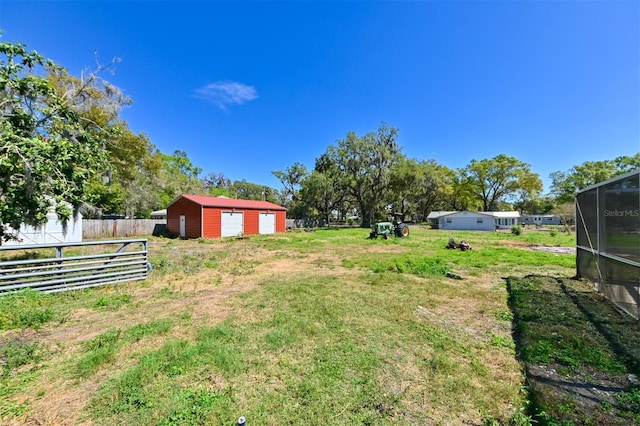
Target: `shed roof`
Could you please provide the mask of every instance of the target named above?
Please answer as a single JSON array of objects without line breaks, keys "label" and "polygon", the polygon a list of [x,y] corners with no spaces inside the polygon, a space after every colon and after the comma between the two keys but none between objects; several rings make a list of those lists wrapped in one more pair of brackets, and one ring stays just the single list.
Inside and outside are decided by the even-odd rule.
[{"label": "shed roof", "polygon": [[228,198],[186,194],[182,194],[172,201],[169,205],[170,206],[180,199],[184,198],[202,206],[207,207],[233,208],[250,209],[277,210],[286,210],[286,208],[270,202],[255,200],[233,199]]}]

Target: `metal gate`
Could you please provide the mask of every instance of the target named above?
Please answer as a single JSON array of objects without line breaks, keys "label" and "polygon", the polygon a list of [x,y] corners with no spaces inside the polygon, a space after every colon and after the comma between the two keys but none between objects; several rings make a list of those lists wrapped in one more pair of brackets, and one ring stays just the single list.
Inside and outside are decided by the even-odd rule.
[{"label": "metal gate", "polygon": [[97,241],[73,243],[61,243],[13,247],[0,245],[0,256],[5,258],[12,253],[15,260],[0,261],[0,295],[13,291],[29,288],[49,293],[99,286],[137,280],[147,279],[149,268],[146,239],[132,239],[128,240]]}]

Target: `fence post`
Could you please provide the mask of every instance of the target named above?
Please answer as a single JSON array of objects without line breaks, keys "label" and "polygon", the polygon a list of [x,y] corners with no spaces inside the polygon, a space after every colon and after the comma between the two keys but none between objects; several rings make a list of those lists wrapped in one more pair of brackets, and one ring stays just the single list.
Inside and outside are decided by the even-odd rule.
[{"label": "fence post", "polygon": [[61,246],[57,246],[55,249],[56,253],[55,255],[56,259],[61,259],[56,263],[58,264],[58,268],[56,269],[60,270],[62,269],[63,261],[62,262],[63,256],[63,247]]}]

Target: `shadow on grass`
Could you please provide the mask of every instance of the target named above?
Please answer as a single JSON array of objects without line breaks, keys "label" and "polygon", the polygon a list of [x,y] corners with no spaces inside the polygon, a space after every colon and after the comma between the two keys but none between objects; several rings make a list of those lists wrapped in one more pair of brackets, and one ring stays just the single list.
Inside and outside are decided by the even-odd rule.
[{"label": "shadow on grass", "polygon": [[0,255],[0,262],[27,260],[39,259],[51,257],[50,253],[44,250],[36,251],[22,251],[18,248],[16,248],[17,253],[13,254],[8,251],[7,254]]},{"label": "shadow on grass", "polygon": [[606,424],[617,425],[640,424],[640,384],[638,380],[640,373],[640,322],[616,309],[614,305],[594,291],[590,283],[579,280],[535,275],[531,276],[506,278],[510,308],[513,314],[513,337],[516,344],[517,354],[525,369],[531,404],[531,414],[539,424]]}]

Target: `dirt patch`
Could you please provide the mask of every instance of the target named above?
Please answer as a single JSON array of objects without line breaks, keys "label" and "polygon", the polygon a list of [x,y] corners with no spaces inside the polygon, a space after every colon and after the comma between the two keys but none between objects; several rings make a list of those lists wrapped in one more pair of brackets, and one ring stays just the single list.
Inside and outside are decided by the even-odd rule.
[{"label": "dirt patch", "polygon": [[576,252],[575,247],[549,246],[540,246],[532,245],[526,241],[508,240],[503,240],[499,242],[501,246],[508,247],[530,250],[543,251],[551,253],[562,254],[575,254]]},{"label": "dirt patch", "polygon": [[531,245],[525,241],[515,240],[500,240],[498,242],[501,247],[525,248],[527,248]]},{"label": "dirt patch", "polygon": [[528,246],[531,250],[535,250],[542,251],[559,254],[567,254],[571,255],[576,253],[576,248],[574,247],[566,247],[544,246]]}]

